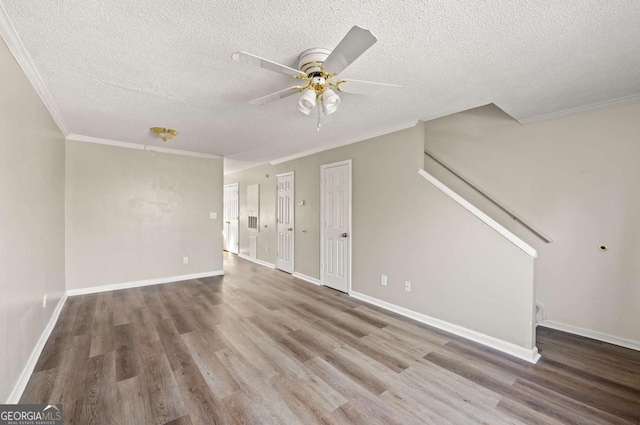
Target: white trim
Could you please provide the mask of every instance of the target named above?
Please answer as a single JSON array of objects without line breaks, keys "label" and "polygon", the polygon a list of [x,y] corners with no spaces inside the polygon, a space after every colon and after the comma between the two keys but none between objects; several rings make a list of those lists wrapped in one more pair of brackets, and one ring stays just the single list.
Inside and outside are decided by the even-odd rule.
[{"label": "white trim", "polygon": [[50,319],[31,353],[29,358],[18,379],[12,391],[7,399],[6,404],[17,404],[19,401],[27,385],[44,347],[55,326],[64,305],[68,297],[66,291],[62,296],[55,308]]},{"label": "white trim", "polygon": [[545,319],[537,325],[540,326],[565,332],[608,343],[619,346],[635,350],[640,351],[640,341],[635,341],[599,332],[579,327]]},{"label": "white trim", "polygon": [[320,256],[320,284],[325,286],[324,277],[324,232],[325,232],[323,224],[324,218],[324,190],[323,186],[325,169],[346,165],[348,165],[349,175],[349,200],[348,235],[348,244],[349,262],[348,284],[347,293],[351,293],[352,283],[352,271],[353,257],[352,253],[353,227],[352,223],[353,201],[353,184],[352,159],[349,159],[341,161],[321,165],[320,192],[321,196],[320,205],[320,236],[321,240],[320,247],[321,251]]},{"label": "white trim", "polygon": [[[536,325],[540,323],[546,319],[545,307],[537,301],[535,304],[535,319]],[[540,311],[540,314],[541,318],[538,322],[538,311]]]},{"label": "white trim", "polygon": [[[290,233],[292,233],[291,245],[291,274],[295,269],[295,208],[296,204],[295,195],[295,175],[293,171],[277,174],[276,175],[276,183],[278,183],[278,178],[283,177],[291,176],[292,180],[291,189],[293,193],[293,196],[291,200],[291,207],[292,221],[291,226],[294,230]],[[276,185],[275,202],[276,209],[275,220],[276,237],[277,237],[278,229],[278,185]],[[275,268],[287,272],[286,270],[281,269],[278,267],[279,259],[279,252],[276,250]]]},{"label": "white trim", "polygon": [[484,345],[505,353],[532,363],[536,363],[541,357],[536,347],[528,349],[500,339],[457,325],[413,311],[369,296],[358,292],[352,291],[349,295],[360,300],[377,306],[409,318]]},{"label": "white trim", "polygon": [[398,125],[386,127],[381,129],[366,133],[360,136],[353,137],[337,143],[326,146],[316,148],[276,159],[269,162],[271,165],[275,165],[300,158],[322,152],[340,147],[359,142],[381,136],[413,127],[418,123],[418,120],[413,120],[411,121],[402,123]]},{"label": "white trim", "polygon": [[139,287],[153,285],[175,282],[208,277],[224,275],[224,271],[222,270],[191,274],[143,280],[105,285],[67,290],[67,294],[70,296],[89,294]]},{"label": "white trim", "polygon": [[67,136],[68,132],[63,120],[62,116],[45,84],[32,59],[21,40],[15,28],[11,22],[5,9],[0,1],[0,34],[27,78],[42,101],[54,121],[64,136]]},{"label": "white trim", "polygon": [[548,113],[523,118],[516,120],[521,124],[526,125],[560,118],[573,115],[592,112],[612,107],[635,104],[640,102],[640,94],[633,94],[635,95],[626,96],[614,99],[607,100],[590,104]]},{"label": "white trim", "polygon": [[533,258],[537,258],[537,251],[521,239],[474,206],[451,189],[423,169],[419,169],[418,174],[420,175],[444,193],[501,235]]},{"label": "white trim", "polygon": [[[239,172],[257,167],[262,165],[266,165],[270,163],[268,162],[254,162],[256,163],[251,163],[238,168],[231,171],[227,170],[225,165],[224,176],[226,176],[231,175]],[[234,158],[229,157],[225,157],[225,159],[228,159],[233,160]]]},{"label": "white trim", "polygon": [[75,134],[69,134],[65,140],[98,144],[141,150],[151,151],[170,154],[196,157],[210,159],[222,159],[222,156],[183,150],[168,148],[154,146],[137,143],[126,142],[108,139],[99,138]]},{"label": "white trim", "polygon": [[249,256],[241,253],[239,253],[238,256],[243,259],[254,262],[254,263],[267,267],[274,269],[276,268],[274,264],[255,258]]},{"label": "white trim", "polygon": [[315,285],[322,286],[322,284],[319,279],[314,278],[304,274],[297,272],[294,271],[292,274],[293,277],[300,279],[313,284]]}]

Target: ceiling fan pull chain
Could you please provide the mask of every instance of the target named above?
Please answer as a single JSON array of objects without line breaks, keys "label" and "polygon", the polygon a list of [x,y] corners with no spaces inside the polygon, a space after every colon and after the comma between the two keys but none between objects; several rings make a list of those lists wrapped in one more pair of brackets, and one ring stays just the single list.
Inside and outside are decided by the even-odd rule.
[{"label": "ceiling fan pull chain", "polygon": [[319,96],[320,101],[318,105],[317,112],[317,131],[320,131],[321,127],[321,116],[322,104],[323,96]]}]

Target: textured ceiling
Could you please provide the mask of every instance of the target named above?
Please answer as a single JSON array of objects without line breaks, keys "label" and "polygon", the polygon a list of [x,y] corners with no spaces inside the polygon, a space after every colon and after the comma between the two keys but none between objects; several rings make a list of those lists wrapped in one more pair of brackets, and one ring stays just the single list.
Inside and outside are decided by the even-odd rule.
[{"label": "textured ceiling", "polygon": [[[59,111],[69,133],[128,142],[163,145],[147,132],[150,126],[165,126],[178,129],[181,135],[163,146],[226,156],[232,169],[351,140],[417,119],[427,119],[494,102],[518,120],[640,93],[640,3],[636,0],[597,0],[375,1],[348,0],[316,2],[284,0],[205,1],[173,0],[156,1],[50,0],[0,0]],[[258,108],[247,101],[294,84],[294,79],[230,60],[232,51],[243,50],[296,68],[297,54],[310,47],[334,47],[354,24],[370,29],[380,40],[341,75],[345,77],[399,84],[405,87],[394,94],[372,98],[345,94],[338,112],[326,118],[321,133],[315,130],[315,116],[305,116],[295,110],[297,95]]]}]

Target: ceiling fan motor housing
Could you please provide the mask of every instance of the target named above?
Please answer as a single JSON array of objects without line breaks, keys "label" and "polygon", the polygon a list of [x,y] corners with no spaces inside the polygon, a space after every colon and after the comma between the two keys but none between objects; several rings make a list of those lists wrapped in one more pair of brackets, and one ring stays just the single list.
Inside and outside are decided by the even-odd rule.
[{"label": "ceiling fan motor housing", "polygon": [[[311,48],[301,53],[298,58],[299,64],[298,68],[303,72],[309,77],[314,76],[315,73],[320,74],[322,65],[331,52],[331,50],[324,48]],[[327,70],[328,73],[331,70]]]}]

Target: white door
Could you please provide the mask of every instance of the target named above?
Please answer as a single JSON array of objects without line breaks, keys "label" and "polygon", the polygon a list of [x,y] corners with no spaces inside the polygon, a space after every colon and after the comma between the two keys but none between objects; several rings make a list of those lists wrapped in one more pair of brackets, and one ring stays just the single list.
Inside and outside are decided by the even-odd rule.
[{"label": "white door", "polygon": [[351,222],[351,160],[333,164],[323,165],[321,171],[321,280],[324,285],[348,293],[350,289],[351,269],[351,236],[350,232]]},{"label": "white door", "polygon": [[291,172],[277,175],[277,201],[276,205],[277,235],[277,256],[276,267],[281,270],[289,273],[293,273],[294,267],[294,174]]},{"label": "white door", "polygon": [[223,249],[233,253],[238,254],[239,250],[238,223],[239,216],[238,183],[227,185],[224,186],[223,203],[223,218],[224,222],[223,227]]}]

